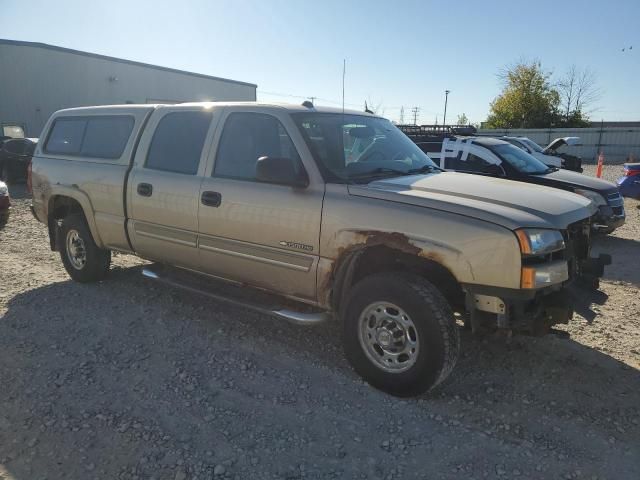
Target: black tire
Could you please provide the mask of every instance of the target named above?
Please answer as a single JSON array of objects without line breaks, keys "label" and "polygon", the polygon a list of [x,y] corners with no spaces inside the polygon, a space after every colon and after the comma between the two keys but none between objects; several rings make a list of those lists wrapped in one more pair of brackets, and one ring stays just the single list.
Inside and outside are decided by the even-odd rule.
[{"label": "black tire", "polygon": [[[356,371],[372,386],[393,395],[403,397],[421,394],[436,386],[448,376],[455,366],[460,351],[460,336],[453,312],[443,295],[430,283],[419,276],[399,273],[387,273],[373,275],[365,278],[356,284],[350,292],[343,315],[344,340],[345,354]],[[406,370],[399,372],[386,371],[369,358],[366,348],[360,341],[361,324],[360,319],[366,309],[377,302],[387,302],[395,305],[404,310],[415,326],[419,347],[413,364]]]},{"label": "black tire", "polygon": [[[111,251],[99,248],[96,244],[87,225],[86,221],[83,215],[79,214],[73,214],[63,218],[60,230],[60,254],[62,262],[67,272],[73,280],[84,283],[95,282],[104,279],[109,271],[111,259]],[[80,262],[69,250],[69,243],[68,239],[70,234],[80,239],[84,250],[84,263],[80,266]]]}]

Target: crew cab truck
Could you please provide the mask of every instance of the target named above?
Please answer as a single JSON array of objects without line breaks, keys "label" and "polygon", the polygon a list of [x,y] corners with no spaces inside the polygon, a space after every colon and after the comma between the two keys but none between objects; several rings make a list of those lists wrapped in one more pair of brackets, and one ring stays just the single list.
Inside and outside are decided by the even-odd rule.
[{"label": "crew cab truck", "polygon": [[32,162],[33,213],[48,226],[51,248],[60,252],[62,263],[73,280],[91,282],[103,279],[109,271],[111,251],[129,252],[159,263],[144,270],[146,276],[304,324],[332,321],[342,330],[347,359],[370,384],[392,394],[404,396],[422,393],[444,380],[455,365],[460,349],[457,315],[475,330],[498,328],[542,335],[554,324],[568,321],[573,313],[567,286],[580,277],[597,278],[602,272],[602,259],[589,258],[589,220],[595,209],[587,198],[555,189],[440,170],[425,153],[385,119],[366,113],[315,107],[307,102],[301,106],[252,103],[199,103],[175,105],[134,105],[79,108],[57,111],[46,124]]}]

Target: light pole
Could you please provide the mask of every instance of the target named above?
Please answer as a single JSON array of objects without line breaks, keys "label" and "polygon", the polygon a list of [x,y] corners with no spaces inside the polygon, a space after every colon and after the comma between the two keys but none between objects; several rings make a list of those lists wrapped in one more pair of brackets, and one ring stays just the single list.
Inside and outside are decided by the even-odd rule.
[{"label": "light pole", "polygon": [[448,95],[450,92],[450,90],[445,90],[445,102],[444,109],[443,124],[443,128],[445,127],[446,123],[446,115],[447,107]]}]

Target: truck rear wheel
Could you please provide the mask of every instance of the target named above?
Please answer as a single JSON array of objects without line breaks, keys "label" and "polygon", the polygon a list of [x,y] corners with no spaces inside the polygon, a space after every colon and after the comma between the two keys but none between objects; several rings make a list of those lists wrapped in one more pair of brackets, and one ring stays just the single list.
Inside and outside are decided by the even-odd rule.
[{"label": "truck rear wheel", "polygon": [[84,283],[99,281],[107,275],[110,266],[111,254],[109,250],[100,249],[95,242],[83,216],[79,214],[73,214],[63,218],[60,230],[60,254],[62,262],[67,272],[73,280]]},{"label": "truck rear wheel", "polygon": [[460,348],[460,337],[453,313],[443,295],[430,283],[419,276],[397,273],[373,275],[362,280],[354,286],[349,296],[343,317],[345,354],[355,370],[372,386],[396,396],[412,396],[428,391],[446,378],[455,366]]}]

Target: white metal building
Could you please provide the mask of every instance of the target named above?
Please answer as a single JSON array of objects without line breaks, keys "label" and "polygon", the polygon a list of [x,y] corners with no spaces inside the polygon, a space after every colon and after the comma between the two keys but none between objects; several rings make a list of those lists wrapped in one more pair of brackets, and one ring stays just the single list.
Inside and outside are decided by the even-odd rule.
[{"label": "white metal building", "polygon": [[527,137],[544,147],[554,139],[560,137],[581,137],[581,144],[576,146],[565,146],[560,151],[574,155],[581,156],[585,163],[595,163],[600,152],[604,155],[606,163],[618,164],[627,161],[640,161],[640,126],[602,126],[594,128],[521,129],[480,129],[478,133],[498,136],[503,135]]},{"label": "white metal building", "polygon": [[133,103],[177,103],[191,101],[256,101],[256,85],[248,83],[152,65],[39,43],[0,39],[0,125],[4,126],[7,134],[15,133],[14,125],[22,126],[27,137],[38,137],[45,122],[52,113],[60,109],[80,106]]}]

